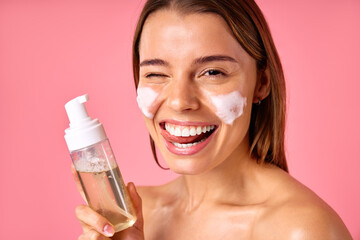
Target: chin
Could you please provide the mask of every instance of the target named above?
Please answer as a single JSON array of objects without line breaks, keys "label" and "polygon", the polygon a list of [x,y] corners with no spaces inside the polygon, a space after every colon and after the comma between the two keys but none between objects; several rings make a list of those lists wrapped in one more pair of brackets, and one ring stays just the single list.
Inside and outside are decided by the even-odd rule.
[{"label": "chin", "polygon": [[178,174],[185,175],[198,175],[207,172],[210,168],[209,164],[200,164],[201,159],[192,158],[183,159],[185,158],[179,158],[177,159],[165,160],[170,170]]}]

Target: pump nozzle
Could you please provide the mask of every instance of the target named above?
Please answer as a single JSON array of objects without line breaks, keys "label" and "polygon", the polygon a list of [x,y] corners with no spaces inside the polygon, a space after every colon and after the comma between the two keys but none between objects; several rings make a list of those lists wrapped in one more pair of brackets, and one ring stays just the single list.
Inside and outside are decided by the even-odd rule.
[{"label": "pump nozzle", "polygon": [[72,100],[65,104],[65,108],[71,125],[77,125],[85,120],[90,120],[89,116],[85,107],[84,103],[88,101],[89,99],[88,94],[84,94],[84,95],[78,97]]},{"label": "pump nozzle", "polygon": [[84,104],[86,102],[89,100],[88,94],[84,94],[71,100],[65,104],[65,108],[70,122],[70,127],[65,130],[65,139],[67,142],[70,151],[84,147],[93,144],[102,140],[106,139],[106,135],[102,125],[97,119],[91,119],[88,114]]}]

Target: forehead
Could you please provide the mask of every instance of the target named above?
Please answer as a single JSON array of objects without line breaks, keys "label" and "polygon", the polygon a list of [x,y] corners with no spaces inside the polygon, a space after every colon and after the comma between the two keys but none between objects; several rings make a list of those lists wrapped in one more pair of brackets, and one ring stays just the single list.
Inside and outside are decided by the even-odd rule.
[{"label": "forehead", "polygon": [[145,22],[141,36],[139,46],[140,60],[150,58],[155,58],[159,57],[166,58],[170,58],[194,57],[212,54],[226,54],[236,58],[250,57],[237,41],[224,19],[216,14],[208,13],[180,14],[172,10],[160,10],[151,14]]}]

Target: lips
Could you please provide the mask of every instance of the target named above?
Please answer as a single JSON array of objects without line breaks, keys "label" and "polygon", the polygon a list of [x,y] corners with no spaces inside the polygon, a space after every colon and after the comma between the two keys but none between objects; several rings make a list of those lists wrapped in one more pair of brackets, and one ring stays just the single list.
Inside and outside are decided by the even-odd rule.
[{"label": "lips", "polygon": [[161,130],[161,134],[165,140],[165,144],[170,152],[180,155],[191,155],[196,153],[200,151],[209,143],[217,128],[216,124],[212,124],[201,122],[180,122],[171,120],[173,121],[165,121],[160,123]]}]

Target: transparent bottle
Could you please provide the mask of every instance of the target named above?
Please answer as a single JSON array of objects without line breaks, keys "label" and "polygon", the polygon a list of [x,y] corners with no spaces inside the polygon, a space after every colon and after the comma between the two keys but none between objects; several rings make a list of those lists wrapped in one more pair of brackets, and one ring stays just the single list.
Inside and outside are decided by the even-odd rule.
[{"label": "transparent bottle", "polygon": [[69,101],[65,106],[70,122],[70,127],[65,130],[65,137],[70,153],[73,162],[88,203],[90,207],[108,219],[113,225],[116,232],[123,230],[133,225],[136,220],[136,215],[120,172],[113,153],[102,124],[96,119],[91,119],[88,115],[84,103],[89,99],[87,94]]}]

